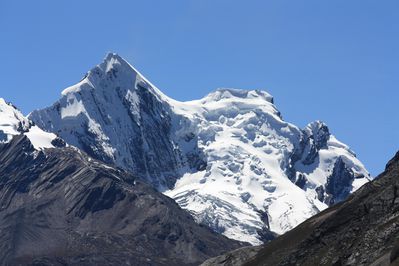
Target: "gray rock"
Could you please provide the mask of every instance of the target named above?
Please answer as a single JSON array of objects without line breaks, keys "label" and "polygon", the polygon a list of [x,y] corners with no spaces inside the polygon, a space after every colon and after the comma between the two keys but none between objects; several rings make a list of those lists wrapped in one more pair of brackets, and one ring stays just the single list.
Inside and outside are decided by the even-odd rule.
[{"label": "gray rock", "polygon": [[339,157],[334,165],[333,172],[328,178],[325,187],[325,192],[328,196],[328,200],[326,200],[327,205],[332,205],[335,203],[347,198],[350,193],[351,189],[351,185],[355,177],[352,171],[346,167],[346,165],[342,158],[343,157]]}]

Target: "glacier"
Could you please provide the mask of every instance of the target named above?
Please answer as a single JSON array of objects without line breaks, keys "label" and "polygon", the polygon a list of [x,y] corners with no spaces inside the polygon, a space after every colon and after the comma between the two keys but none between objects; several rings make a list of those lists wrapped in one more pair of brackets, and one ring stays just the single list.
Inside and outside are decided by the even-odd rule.
[{"label": "glacier", "polygon": [[34,111],[28,116],[37,126],[64,139],[68,144],[83,150],[94,158],[130,171],[176,201],[183,208],[189,211],[198,223],[206,225],[227,237],[257,245],[289,230],[320,211],[342,200],[372,178],[350,147],[337,140],[324,122],[316,121],[302,129],[284,120],[276,107],[272,96],[263,90],[248,90],[221,88],[198,100],[183,102],[172,99],[164,94],[118,54],[109,53],[102,63],[90,70],[80,82],[62,91],[60,99],[50,107]]}]

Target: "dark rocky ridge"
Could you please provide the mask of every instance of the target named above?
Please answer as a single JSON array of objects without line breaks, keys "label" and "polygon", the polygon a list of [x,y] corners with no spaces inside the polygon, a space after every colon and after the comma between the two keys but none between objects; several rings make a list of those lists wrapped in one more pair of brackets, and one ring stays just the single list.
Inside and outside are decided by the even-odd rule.
[{"label": "dark rocky ridge", "polygon": [[248,266],[259,265],[356,265],[399,265],[399,200],[398,196],[399,180],[399,152],[387,165],[386,170],[372,182],[366,184],[346,200],[332,207],[309,219],[291,231],[285,234],[263,247],[256,247],[244,248],[207,261],[202,265],[244,265]]},{"label": "dark rocky ridge", "polygon": [[91,159],[85,154],[73,148],[57,148],[36,152],[27,137],[21,135],[13,138],[10,143],[0,145],[0,260],[2,265],[195,265],[210,257],[241,246],[238,242],[226,238],[196,224],[189,214],[183,210],[171,199],[156,191],[148,185],[136,179],[130,174]]}]

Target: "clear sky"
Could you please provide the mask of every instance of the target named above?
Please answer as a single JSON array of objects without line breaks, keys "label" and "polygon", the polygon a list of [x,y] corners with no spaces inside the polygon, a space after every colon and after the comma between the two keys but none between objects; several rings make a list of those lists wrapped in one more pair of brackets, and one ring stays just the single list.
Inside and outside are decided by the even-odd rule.
[{"label": "clear sky", "polygon": [[317,119],[325,121],[337,138],[350,145],[374,176],[382,171],[387,161],[399,148],[399,0],[274,0],[167,0],[124,1],[80,0],[57,1],[51,0],[0,0],[0,96],[14,103],[26,114],[32,110],[50,105],[58,98],[62,89],[78,82],[89,69],[100,62],[108,51],[116,52],[125,58],[168,95],[179,100],[187,100],[199,98],[218,87],[254,88],[265,89],[275,97],[276,104],[286,120],[303,127],[309,122]]}]

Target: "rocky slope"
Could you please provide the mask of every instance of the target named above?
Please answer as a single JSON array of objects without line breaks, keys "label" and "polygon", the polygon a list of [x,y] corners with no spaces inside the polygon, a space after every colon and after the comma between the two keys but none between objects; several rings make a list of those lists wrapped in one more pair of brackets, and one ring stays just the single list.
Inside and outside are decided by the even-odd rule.
[{"label": "rocky slope", "polygon": [[[0,145],[0,265],[197,265],[208,257],[242,246],[238,243],[197,224],[187,211],[183,210],[171,199],[154,190],[151,186],[137,179],[133,175],[95,160],[73,147],[37,148],[28,132],[34,126],[21,113],[5,102],[0,102],[0,132],[7,136]],[[42,132],[35,135],[41,136],[49,134]],[[59,138],[54,144],[63,143]],[[19,125],[16,129],[13,125]]]},{"label": "rocky slope", "polygon": [[272,96],[263,91],[255,90],[220,89],[199,100],[187,102],[178,102],[166,96],[117,54],[109,54],[101,64],[90,70],[81,82],[63,91],[61,99],[50,107],[32,112],[30,118],[41,128],[59,135],[68,143],[81,149],[96,159],[111,163],[130,171],[174,199],[184,208],[190,211],[198,222],[209,226],[215,231],[232,238],[259,244],[293,228],[301,222],[331,205],[342,200],[370,179],[368,172],[349,147],[337,140],[324,123],[317,121],[309,124],[304,130],[283,120],[274,103]]},{"label": "rocky slope", "polygon": [[343,202],[332,207],[309,219],[291,231],[276,239],[263,247],[244,248],[207,261],[203,266],[218,265],[330,265],[372,265],[376,266],[399,265],[399,200],[398,196],[399,180],[399,152],[388,164],[384,172],[373,181],[365,185]]}]

